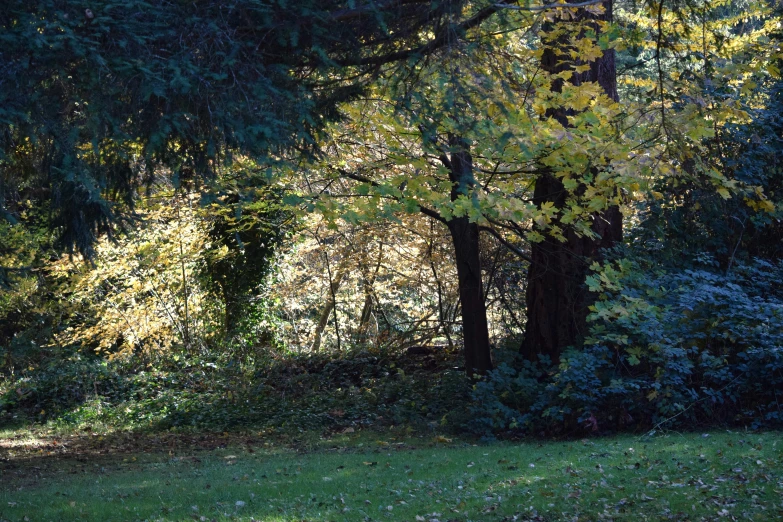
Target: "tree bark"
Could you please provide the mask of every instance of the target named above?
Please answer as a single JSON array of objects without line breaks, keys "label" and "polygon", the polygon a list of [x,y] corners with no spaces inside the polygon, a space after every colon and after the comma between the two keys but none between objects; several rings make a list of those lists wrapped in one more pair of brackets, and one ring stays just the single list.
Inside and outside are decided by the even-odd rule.
[{"label": "tree bark", "polygon": [[[564,348],[581,346],[587,331],[588,308],[594,300],[584,285],[590,263],[600,258],[602,250],[622,240],[622,216],[617,205],[592,215],[592,229],[598,238],[579,237],[570,227],[555,221],[551,224],[561,226],[567,241],[561,242],[547,235],[546,230],[539,230],[546,239],[532,245],[526,297],[527,319],[525,337],[520,352],[530,360],[537,360],[540,354],[548,356],[552,362],[557,363]],[[584,82],[597,82],[607,96],[618,101],[616,81],[615,52],[610,49],[590,64],[590,69],[582,73],[574,73],[569,81],[576,86]],[[543,203],[552,202],[556,208],[562,209],[569,197],[579,194],[586,187],[582,184],[574,195],[568,192],[561,181],[549,171],[543,169],[534,188],[534,203],[540,207]],[[547,44],[542,55],[542,69],[553,74],[564,72],[569,66],[561,59],[567,52],[567,38],[573,35],[566,35],[555,42]],[[581,9],[580,20],[612,21],[612,0],[603,1],[605,13],[597,17]],[[562,108],[548,110],[546,117],[557,119],[565,128],[568,124],[569,112]],[[552,90],[560,92],[564,83],[563,78],[552,81]]]},{"label": "tree bark", "polygon": [[[453,217],[447,224],[454,246],[458,277],[464,344],[465,370],[469,376],[482,375],[493,368],[489,338],[487,315],[482,283],[479,244],[479,229],[477,223],[473,223],[466,217]],[[449,158],[442,158],[449,169],[450,180],[453,184],[451,195],[452,202],[462,195],[470,197],[471,190],[475,184],[472,161],[467,142],[459,137],[450,137],[450,144],[452,151]]]}]

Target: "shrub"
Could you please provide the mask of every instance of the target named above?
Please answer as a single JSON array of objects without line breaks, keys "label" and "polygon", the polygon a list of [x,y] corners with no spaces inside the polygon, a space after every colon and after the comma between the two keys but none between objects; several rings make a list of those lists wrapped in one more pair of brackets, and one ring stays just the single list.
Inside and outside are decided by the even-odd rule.
[{"label": "shrub", "polygon": [[496,433],[512,429],[576,432],[636,427],[673,426],[692,427],[715,423],[768,427],[783,424],[780,391],[783,387],[783,265],[760,260],[736,266],[729,273],[719,272],[708,258],[701,259],[698,268],[679,270],[655,269],[641,261],[627,258],[597,267],[595,275],[587,279],[589,287],[600,294],[591,314],[592,332],[583,349],[567,351],[556,368],[523,366],[515,370],[503,365],[474,387],[473,395],[475,417],[471,428],[482,433]]}]

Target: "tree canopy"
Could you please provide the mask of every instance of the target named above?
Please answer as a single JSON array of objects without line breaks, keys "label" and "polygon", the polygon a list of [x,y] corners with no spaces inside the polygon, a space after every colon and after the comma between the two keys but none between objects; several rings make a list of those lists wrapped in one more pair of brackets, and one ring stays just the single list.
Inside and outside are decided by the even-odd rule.
[{"label": "tree canopy", "polygon": [[55,211],[53,225],[61,231],[63,244],[87,253],[98,232],[107,232],[118,207],[105,199],[130,203],[131,190],[163,168],[176,179],[209,176],[236,153],[272,159],[289,150],[311,151],[322,125],[338,117],[337,105],[355,97],[388,63],[418,57],[444,44],[448,35],[474,26],[498,9],[492,6],[468,9],[464,2],[405,1],[360,5],[350,2],[296,2],[249,0],[227,2],[95,1],[86,8],[81,2],[55,1],[34,2],[6,1],[0,9],[1,66],[0,113],[3,178],[0,194],[4,216],[14,215],[11,206],[21,189],[46,191]]}]

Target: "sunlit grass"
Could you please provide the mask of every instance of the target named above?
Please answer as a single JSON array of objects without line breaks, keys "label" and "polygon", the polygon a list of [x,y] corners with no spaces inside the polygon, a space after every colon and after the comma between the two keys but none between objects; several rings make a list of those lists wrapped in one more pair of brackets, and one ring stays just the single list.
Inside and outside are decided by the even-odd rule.
[{"label": "sunlit grass", "polygon": [[0,489],[0,520],[145,520],[325,521],[330,520],[502,520],[516,515],[518,520],[646,520],[711,520],[726,517],[747,520],[776,520],[783,516],[783,445],[778,434],[718,433],[705,437],[699,434],[661,436],[647,441],[625,437],[566,442],[476,445],[466,442],[439,443],[430,437],[401,440],[362,433],[320,442],[312,452],[298,452],[279,446],[232,447],[206,452],[178,448],[170,453],[134,454],[52,462],[36,457],[4,464]]}]

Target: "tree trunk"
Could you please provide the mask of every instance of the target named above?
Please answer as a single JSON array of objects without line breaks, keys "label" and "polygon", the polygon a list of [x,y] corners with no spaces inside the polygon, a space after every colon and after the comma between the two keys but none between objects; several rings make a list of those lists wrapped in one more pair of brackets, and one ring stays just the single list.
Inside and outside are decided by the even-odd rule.
[{"label": "tree trunk", "polygon": [[[454,217],[447,224],[453,241],[457,268],[464,343],[465,369],[469,376],[484,374],[493,368],[491,357],[486,309],[482,283],[479,249],[479,233],[478,224],[470,222],[468,217]],[[449,159],[444,158],[453,185],[450,199],[455,200],[461,195],[469,196],[475,182],[472,170],[472,160],[466,140],[456,137],[450,137],[452,152]]]},{"label": "tree trunk", "polygon": [[373,286],[381,266],[383,258],[383,244],[382,240],[379,244],[378,260],[373,271],[371,272],[371,267],[368,266],[368,248],[366,244],[362,243],[361,251],[362,253],[362,261],[361,265],[362,273],[362,283],[365,299],[360,318],[358,330],[358,336],[360,341],[365,341],[367,336],[367,331],[372,314],[374,301],[373,297],[374,293]]},{"label": "tree trunk", "polygon": [[479,232],[477,223],[470,223],[467,217],[452,218],[448,225],[454,246],[457,267],[463,331],[465,364],[466,372],[471,376],[475,374],[483,375],[492,368],[487,318],[481,276],[481,270],[478,253],[478,244]]},{"label": "tree trunk", "polygon": [[333,297],[339,289],[346,270],[341,265],[334,279],[330,282],[329,289],[330,291],[328,295],[327,300],[320,314],[316,329],[313,343],[311,349],[312,353],[318,353],[321,347],[322,337],[324,331],[328,323],[328,320],[336,304],[334,297]]},{"label": "tree trunk", "polygon": [[220,284],[222,291],[225,309],[224,312],[224,335],[227,340],[230,340],[239,329],[239,319],[242,313],[242,307],[239,298],[232,289],[230,289],[227,283]]},{"label": "tree trunk", "polygon": [[[525,338],[520,351],[528,360],[537,360],[539,355],[548,355],[551,361],[557,363],[564,348],[569,346],[580,347],[587,331],[588,306],[594,301],[584,284],[590,262],[601,257],[601,250],[622,240],[622,216],[617,206],[593,214],[592,229],[599,237],[593,239],[579,236],[569,227],[555,221],[551,224],[563,228],[566,241],[562,242],[549,236],[545,230],[539,230],[546,239],[532,245],[531,260],[528,276],[526,300],[527,306],[527,321]],[[602,56],[590,64],[590,69],[582,73],[574,73],[569,81],[576,85],[586,82],[597,82],[608,96],[617,101],[615,54],[611,49],[604,52]],[[535,182],[534,203],[540,207],[543,203],[552,202],[556,208],[562,209],[571,195],[550,171],[543,170]],[[569,65],[562,63],[562,56],[567,54],[566,45],[570,35],[566,34],[558,40],[547,44],[542,55],[542,69],[553,74],[563,72]],[[612,21],[612,1],[602,2],[606,12],[597,17],[581,9],[580,19]],[[565,127],[569,125],[567,118],[569,112],[562,108],[548,110],[546,117],[555,118]],[[552,81],[552,90],[560,92],[565,80],[557,79]],[[585,185],[576,188],[578,193],[584,190]]]}]

